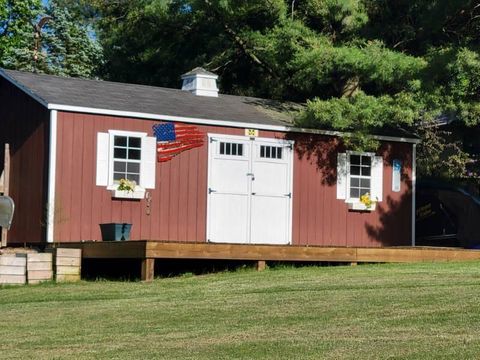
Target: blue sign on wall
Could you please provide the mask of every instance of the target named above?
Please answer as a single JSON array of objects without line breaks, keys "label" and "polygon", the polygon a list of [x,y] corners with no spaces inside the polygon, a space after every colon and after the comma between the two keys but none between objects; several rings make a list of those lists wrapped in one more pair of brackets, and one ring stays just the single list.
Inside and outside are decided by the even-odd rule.
[{"label": "blue sign on wall", "polygon": [[400,192],[401,186],[401,161],[397,159],[393,160],[393,164],[392,168],[393,170],[392,179],[392,191],[395,192]]}]

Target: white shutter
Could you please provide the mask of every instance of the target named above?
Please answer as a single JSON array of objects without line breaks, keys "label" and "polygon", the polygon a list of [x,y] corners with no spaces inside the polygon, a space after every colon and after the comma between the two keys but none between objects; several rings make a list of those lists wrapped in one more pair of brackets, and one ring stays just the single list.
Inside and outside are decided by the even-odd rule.
[{"label": "white shutter", "polygon": [[373,200],[378,201],[382,201],[383,191],[383,158],[380,156],[373,156],[371,176],[372,176],[371,185],[371,196]]},{"label": "white shutter", "polygon": [[109,169],[108,165],[109,165],[109,133],[103,133],[99,132],[97,135],[97,152],[96,175],[96,186],[108,186]]},{"label": "white shutter", "polygon": [[347,154],[345,153],[338,153],[337,156],[337,199],[346,199],[347,197]]},{"label": "white shutter", "polygon": [[142,137],[141,160],[141,177],[140,186],[146,189],[155,189],[156,158],[157,152],[156,137]]}]

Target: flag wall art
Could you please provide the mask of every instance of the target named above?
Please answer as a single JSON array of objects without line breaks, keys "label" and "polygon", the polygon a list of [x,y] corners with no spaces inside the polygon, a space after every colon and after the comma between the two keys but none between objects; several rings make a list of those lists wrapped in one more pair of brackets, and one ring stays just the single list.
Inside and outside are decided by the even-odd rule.
[{"label": "flag wall art", "polygon": [[196,126],[180,123],[168,122],[170,123],[165,123],[155,124],[153,127],[153,132],[157,140],[157,158],[159,162],[165,162],[170,160],[177,155],[187,150],[202,146],[204,143],[205,134],[198,130]]}]

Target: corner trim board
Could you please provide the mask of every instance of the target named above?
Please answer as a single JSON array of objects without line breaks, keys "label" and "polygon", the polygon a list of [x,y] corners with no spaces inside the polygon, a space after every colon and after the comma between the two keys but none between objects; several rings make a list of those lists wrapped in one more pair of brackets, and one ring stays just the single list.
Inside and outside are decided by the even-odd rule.
[{"label": "corner trim board", "polygon": [[49,151],[48,182],[48,189],[47,212],[47,234],[46,232],[47,243],[52,243],[54,240],[54,225],[55,195],[56,160],[57,144],[57,110],[50,110],[50,125],[49,140],[50,144]]},{"label": "corner trim board", "polygon": [[416,246],[416,223],[415,225],[416,217],[416,144],[413,144],[412,149],[412,200],[411,219],[412,223],[411,234],[411,244],[412,246]]}]

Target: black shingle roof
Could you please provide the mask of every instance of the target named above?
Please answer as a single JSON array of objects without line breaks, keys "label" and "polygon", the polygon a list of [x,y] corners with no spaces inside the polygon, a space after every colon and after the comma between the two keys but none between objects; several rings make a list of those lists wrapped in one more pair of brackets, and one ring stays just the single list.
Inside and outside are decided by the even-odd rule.
[{"label": "black shingle roof", "polygon": [[293,113],[302,106],[292,103],[282,103],[270,100],[249,97],[225,95],[220,94],[218,98],[192,95],[190,92],[174,89],[122,83],[104,81],[62,77],[9,70],[0,70],[0,74],[18,84],[48,104],[64,105],[162,115],[195,118],[270,125],[291,125],[293,121]]}]

